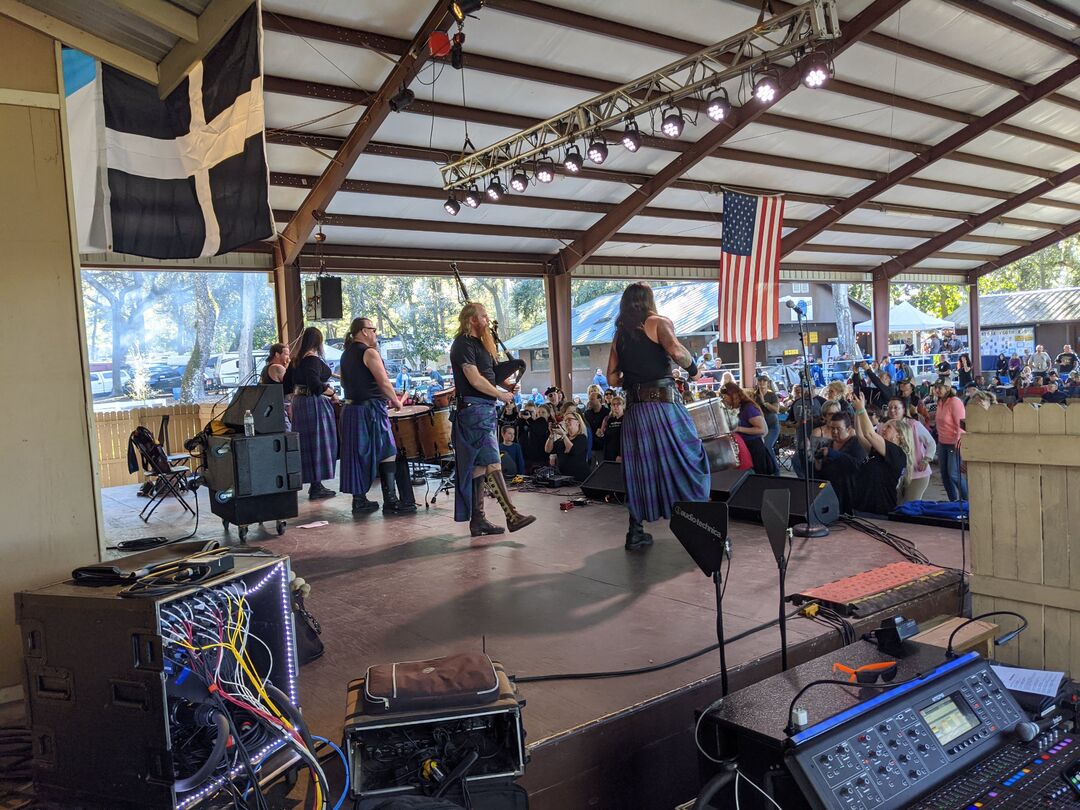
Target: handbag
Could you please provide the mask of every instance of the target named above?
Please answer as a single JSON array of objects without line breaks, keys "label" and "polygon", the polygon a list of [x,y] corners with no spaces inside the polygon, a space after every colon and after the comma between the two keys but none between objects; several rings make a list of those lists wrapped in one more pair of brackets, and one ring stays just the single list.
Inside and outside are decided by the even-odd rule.
[{"label": "handbag", "polygon": [[324,654],[324,644],[321,638],[321,626],[318,621],[306,608],[303,596],[297,591],[293,591],[292,598],[292,605],[298,664],[303,666],[316,660]]}]

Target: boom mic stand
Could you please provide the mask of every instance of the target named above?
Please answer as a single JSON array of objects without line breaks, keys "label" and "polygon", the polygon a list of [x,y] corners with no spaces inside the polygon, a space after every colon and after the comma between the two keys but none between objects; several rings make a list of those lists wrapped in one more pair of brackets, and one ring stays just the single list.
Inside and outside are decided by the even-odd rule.
[{"label": "boom mic stand", "polygon": [[791,531],[796,536],[810,538],[821,538],[829,535],[829,530],[825,525],[814,523],[813,516],[810,478],[813,471],[813,460],[811,451],[812,397],[812,380],[810,372],[810,363],[806,337],[805,310],[801,307],[788,304],[795,311],[798,319],[798,329],[803,359],[801,395],[802,409],[801,420],[803,443],[805,502],[807,519],[805,523],[796,524]]}]

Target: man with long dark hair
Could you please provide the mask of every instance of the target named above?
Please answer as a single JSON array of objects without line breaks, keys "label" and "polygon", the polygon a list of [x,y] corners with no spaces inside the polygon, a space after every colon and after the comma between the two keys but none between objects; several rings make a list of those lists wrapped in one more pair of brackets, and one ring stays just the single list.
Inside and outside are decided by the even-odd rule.
[{"label": "man with long dark hair", "polygon": [[691,418],[676,391],[672,374],[672,362],[685,369],[691,382],[701,376],[690,352],[677,340],[671,320],[658,314],[651,288],[645,283],[633,283],[624,291],[608,364],[608,381],[613,386],[621,386],[626,393],[627,409],[621,428],[621,451],[627,488],[627,500],[630,516],[625,548],[633,551],[650,545],[653,539],[644,530],[642,522],[670,518],[672,504],[678,501],[708,501],[710,492],[710,474],[706,455]]},{"label": "man with long dark hair", "polygon": [[291,422],[300,438],[302,483],[309,483],[309,498],[313,500],[333,497],[336,493],[323,485],[322,481],[333,478],[338,449],[336,420],[331,400],[335,392],[328,382],[332,371],[323,359],[323,334],[317,327],[309,326],[302,333],[298,351],[293,355],[286,379],[286,391],[291,384],[293,397],[290,404]]},{"label": "man with long dark hair", "polygon": [[[488,487],[504,512],[508,531],[514,532],[534,522],[536,517],[519,513],[512,504],[503,475],[498,442],[496,400],[508,404],[514,401],[513,384],[496,378],[496,350],[486,309],[478,303],[467,303],[460,312],[458,330],[449,352],[457,395],[457,409],[452,433],[455,451],[456,488],[455,521],[469,521],[471,536],[502,534],[504,529],[487,521],[484,512],[484,489]],[[500,391],[497,384],[507,390]]]},{"label": "man with long dark hair", "polygon": [[367,514],[379,508],[379,504],[365,497],[376,475],[380,478],[383,499],[382,510],[384,515],[416,513],[415,499],[411,495],[411,485],[399,493],[394,490],[398,479],[396,461],[397,453],[387,407],[399,411],[402,406],[393,385],[388,377],[377,347],[377,332],[370,319],[361,317],[352,321],[341,360],[341,378],[346,397],[341,418],[341,465],[340,484],[343,492],[352,493],[352,514]]}]

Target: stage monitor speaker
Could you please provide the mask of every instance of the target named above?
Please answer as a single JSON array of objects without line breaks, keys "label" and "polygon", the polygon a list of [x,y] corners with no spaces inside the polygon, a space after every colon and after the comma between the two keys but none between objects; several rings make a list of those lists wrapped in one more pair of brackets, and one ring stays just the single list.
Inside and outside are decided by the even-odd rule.
[{"label": "stage monitor speaker", "polygon": [[626,486],[622,462],[604,461],[597,467],[581,485],[582,492],[590,498],[621,503],[625,502],[626,496]]},{"label": "stage monitor speaker", "polygon": [[302,486],[300,462],[299,433],[291,432],[251,437],[237,436],[210,436],[206,459],[206,481],[211,490],[230,492],[233,498],[242,498],[299,490]]},{"label": "stage monitor speaker", "polygon": [[343,316],[342,293],[342,282],[340,277],[320,275],[316,279],[305,282],[305,316],[307,320],[340,320]]},{"label": "stage monitor speaker", "polygon": [[729,502],[752,473],[751,470],[725,469],[712,472],[710,476],[710,500],[715,501]]},{"label": "stage monitor speaker", "polygon": [[284,433],[285,427],[284,387],[277,384],[269,385],[242,386],[237,389],[230,404],[220,419],[227,426],[238,431],[244,431],[244,415],[247,410],[251,410],[254,420],[255,434]]},{"label": "stage monitor speaker", "polygon": [[812,513],[808,521],[806,504],[805,483],[802,479],[760,475],[750,475],[729,501],[729,513],[731,518],[761,523],[762,500],[765,491],[771,489],[787,489],[790,493],[790,503],[789,526],[809,522],[830,525],[841,516],[837,497],[831,483],[811,480]]}]

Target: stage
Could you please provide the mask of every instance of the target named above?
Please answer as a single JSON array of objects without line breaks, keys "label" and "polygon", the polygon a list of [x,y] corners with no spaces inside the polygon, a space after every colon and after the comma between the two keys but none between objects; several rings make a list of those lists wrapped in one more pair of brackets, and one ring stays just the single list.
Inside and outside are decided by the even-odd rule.
[{"label": "stage", "polygon": [[[620,506],[597,503],[560,512],[565,495],[530,491],[514,496],[520,509],[538,516],[538,522],[517,534],[471,539],[466,525],[452,522],[453,498],[442,494],[435,506],[412,517],[351,516],[349,495],[312,503],[301,493],[301,514],[280,537],[253,525],[247,541],[291,556],[294,570],[313,586],[307,606],[322,624],[326,654],[301,671],[302,705],[314,733],[340,738],[347,683],[376,662],[422,659],[481,647],[518,676],[644,667],[676,658],[715,642],[715,603],[711,580],[702,575],[663,522],[648,526],[657,542],[647,551],[628,553],[622,548],[627,512]],[[623,678],[522,684],[531,760],[525,780],[534,810],[577,808],[670,808],[694,795],[698,766],[691,733],[695,710],[719,698],[718,656],[716,652],[665,670]],[[777,616],[777,569],[762,527],[733,521],[730,532],[734,549],[724,602],[725,633],[729,638]],[[788,573],[788,593],[901,560],[898,552],[855,530],[837,524],[829,538],[797,541]],[[102,491],[108,541],[152,534],[179,536],[191,530],[192,522],[177,519],[179,506],[163,505],[147,527],[134,516],[143,504],[134,485]],[[779,670],[779,634],[774,626],[726,646],[733,690]],[[908,524],[889,524],[894,532],[914,542],[934,564],[961,566],[960,532]],[[834,629],[797,617],[787,625],[793,664],[841,645]],[[920,618],[957,613],[957,590],[950,588],[923,596],[902,608],[905,615]],[[236,541],[209,512],[203,491],[198,537]],[[299,525],[321,520],[329,525],[303,530]],[[502,516],[489,498],[489,516]],[[858,628],[877,626],[873,617]]]}]

